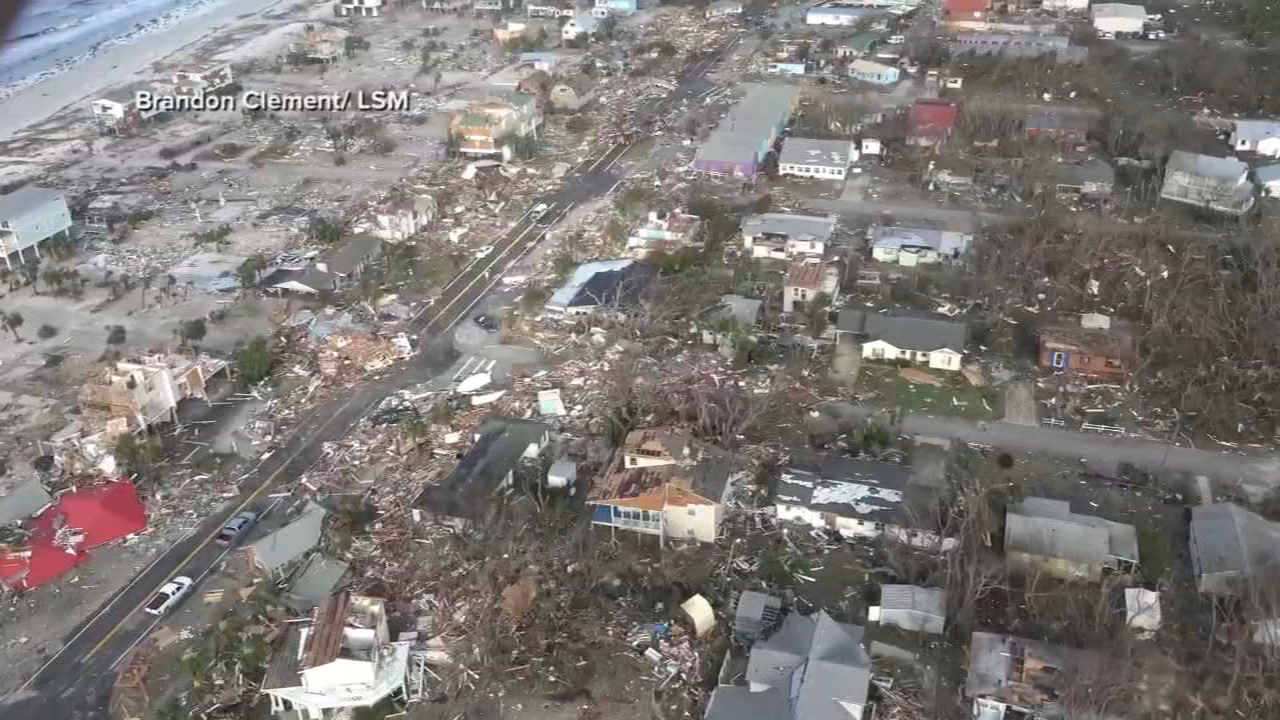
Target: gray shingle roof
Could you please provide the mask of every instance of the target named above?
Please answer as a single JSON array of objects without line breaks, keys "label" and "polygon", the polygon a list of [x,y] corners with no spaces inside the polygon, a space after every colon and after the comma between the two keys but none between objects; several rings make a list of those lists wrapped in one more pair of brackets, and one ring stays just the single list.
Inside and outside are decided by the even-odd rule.
[{"label": "gray shingle roof", "polygon": [[4,195],[0,195],[0,219],[8,220],[19,218],[32,210],[62,198],[63,194],[61,191],[33,186],[26,186]]},{"label": "gray shingle roof", "polygon": [[1137,563],[1139,559],[1136,531],[1132,525],[1110,521],[1103,518],[1072,513],[1068,502],[1039,497],[1028,497],[1021,503],[1009,506],[1006,517],[1005,540],[1005,552],[1021,552],[1043,557],[1058,558],[1091,565],[1104,565],[1109,557],[1116,557]]},{"label": "gray shingle roof", "polygon": [[947,349],[960,353],[964,351],[967,339],[967,326],[963,323],[913,316],[872,313],[856,310],[843,310],[839,313],[836,330],[865,336],[869,340],[882,340],[897,348],[927,352]]},{"label": "gray shingle roof", "polygon": [[19,522],[52,503],[53,499],[37,478],[32,477],[11,487],[4,496],[0,498],[0,525]]},{"label": "gray shingle roof", "polygon": [[270,534],[249,545],[256,563],[264,570],[271,571],[283,567],[300,558],[319,543],[323,530],[323,523],[327,512],[324,507],[313,501],[309,501],[303,511],[297,518]]},{"label": "gray shingle roof", "polygon": [[331,557],[323,552],[319,552],[312,555],[294,576],[286,596],[286,602],[297,613],[306,613],[318,606],[323,599],[332,594],[349,567],[348,563]]},{"label": "gray shingle roof", "polygon": [[1235,139],[1254,143],[1267,138],[1280,137],[1280,121],[1274,120],[1237,120],[1235,126]]},{"label": "gray shingle roof", "polygon": [[801,666],[812,648],[816,625],[812,619],[792,612],[783,622],[778,631],[765,640],[756,643],[750,654],[746,676],[748,682],[783,688],[789,687],[792,672]]},{"label": "gray shingle roof", "polygon": [[902,507],[905,493],[910,481],[910,471],[906,466],[804,452],[794,454],[784,470],[775,495],[779,503],[802,506],[847,517],[864,517],[880,521],[891,520],[890,515]]},{"label": "gray shingle roof", "polygon": [[1238,573],[1248,577],[1280,562],[1280,523],[1274,523],[1242,507],[1229,503],[1215,503],[1192,508],[1191,531],[1194,541],[1192,547],[1197,571],[1202,574]]},{"label": "gray shingle roof", "polygon": [[382,245],[382,241],[372,235],[362,234],[350,238],[334,249],[325,254],[324,261],[327,265],[330,272],[345,275],[351,273],[380,252]]},{"label": "gray shingle roof", "polygon": [[792,137],[785,140],[779,158],[779,164],[815,165],[845,167],[851,162],[852,142],[845,140],[827,140]]},{"label": "gray shingle roof", "polygon": [[909,610],[940,617],[945,615],[944,591],[938,588],[926,588],[912,585],[894,584],[881,585],[881,597],[880,606],[885,610]]},{"label": "gray shingle roof", "polygon": [[1171,153],[1165,168],[1166,175],[1179,172],[1201,177],[1212,178],[1224,181],[1235,182],[1249,170],[1247,164],[1233,157],[1218,157],[1178,150]]},{"label": "gray shingle roof", "polygon": [[417,506],[443,516],[468,519],[480,516],[487,510],[489,501],[495,496],[507,474],[516,468],[527,449],[533,444],[541,444],[550,427],[542,423],[516,418],[490,416],[475,430],[479,438],[470,448],[442,483],[427,487],[417,501]]}]

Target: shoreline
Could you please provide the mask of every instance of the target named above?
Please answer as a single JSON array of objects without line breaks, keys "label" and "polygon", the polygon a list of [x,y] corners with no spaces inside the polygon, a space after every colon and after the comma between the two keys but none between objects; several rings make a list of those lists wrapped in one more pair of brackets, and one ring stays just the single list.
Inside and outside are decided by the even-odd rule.
[{"label": "shoreline", "polygon": [[46,71],[25,87],[12,91],[0,101],[0,142],[9,141],[30,132],[33,127],[104,90],[133,82],[156,62],[162,61],[235,26],[248,23],[280,6],[285,0],[199,0],[194,4],[171,12],[180,14],[168,26],[103,45],[82,60],[58,72]]}]

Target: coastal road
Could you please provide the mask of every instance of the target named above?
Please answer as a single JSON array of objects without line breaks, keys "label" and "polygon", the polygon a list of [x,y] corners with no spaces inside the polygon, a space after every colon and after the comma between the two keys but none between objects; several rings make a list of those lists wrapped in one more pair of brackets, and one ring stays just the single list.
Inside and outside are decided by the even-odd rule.
[{"label": "coastal road", "polygon": [[[19,690],[0,704],[0,719],[45,718],[68,720],[107,718],[110,690],[120,661],[141,641],[156,623],[139,610],[159,587],[178,574],[201,578],[224,559],[224,549],[211,542],[213,537],[229,518],[245,508],[265,508],[268,492],[291,489],[295,480],[319,459],[324,443],[340,439],[386,396],[406,386],[430,380],[449,369],[456,357],[449,331],[498,285],[504,272],[531,251],[554,224],[578,204],[603,195],[619,183],[614,167],[631,146],[625,142],[598,147],[552,192],[535,200],[532,206],[486,255],[466,266],[437,299],[411,320],[411,332],[420,336],[419,351],[411,361],[385,375],[367,381],[311,412],[255,471],[240,482],[241,499],[204,520],[195,532],[173,546],[103,605],[66,639],[61,649]],[[640,121],[663,114],[676,104],[702,91],[702,78],[731,45],[686,63],[677,76],[677,86],[669,95],[636,113]],[[532,212],[538,205],[546,205],[545,213]]]}]

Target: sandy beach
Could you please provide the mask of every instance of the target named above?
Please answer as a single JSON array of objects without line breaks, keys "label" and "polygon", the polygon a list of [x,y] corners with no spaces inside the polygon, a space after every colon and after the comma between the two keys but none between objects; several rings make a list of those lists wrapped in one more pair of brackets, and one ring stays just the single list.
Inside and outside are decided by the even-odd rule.
[{"label": "sandy beach", "polygon": [[235,25],[250,22],[283,4],[285,0],[227,0],[198,8],[169,27],[139,38],[133,43],[105,47],[93,56],[63,72],[12,94],[0,102],[0,141],[8,140],[34,125],[43,122],[68,106],[87,101],[93,95],[107,88],[129,83],[148,70],[151,65]]}]

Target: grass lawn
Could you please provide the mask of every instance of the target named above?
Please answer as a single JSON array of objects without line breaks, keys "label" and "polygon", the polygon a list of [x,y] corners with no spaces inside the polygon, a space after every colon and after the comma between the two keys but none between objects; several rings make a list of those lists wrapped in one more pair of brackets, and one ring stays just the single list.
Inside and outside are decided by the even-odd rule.
[{"label": "grass lawn", "polygon": [[1002,394],[989,387],[973,387],[957,372],[924,370],[944,381],[944,386],[910,382],[900,376],[898,366],[864,360],[855,388],[859,394],[873,392],[876,396],[869,402],[883,409],[897,408],[908,413],[921,413],[957,416],[975,420],[996,419],[1003,417]]}]

